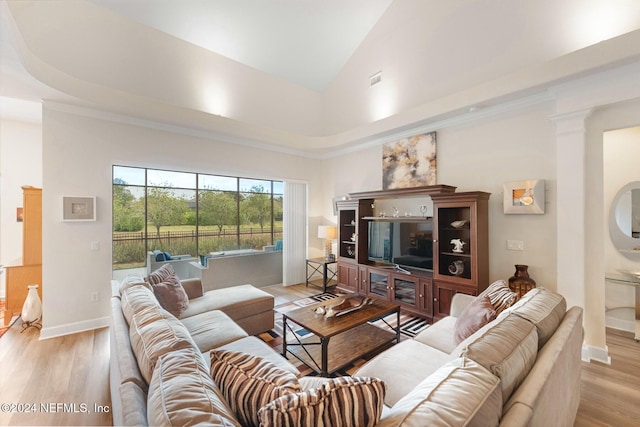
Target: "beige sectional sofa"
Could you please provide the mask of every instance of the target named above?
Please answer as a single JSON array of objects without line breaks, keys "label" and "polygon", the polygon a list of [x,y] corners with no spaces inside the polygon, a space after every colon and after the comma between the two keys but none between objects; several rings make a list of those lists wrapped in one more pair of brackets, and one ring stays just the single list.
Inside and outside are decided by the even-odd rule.
[{"label": "beige sectional sofa", "polygon": [[[458,293],[453,299],[451,316],[434,324],[414,339],[404,341],[384,351],[362,366],[354,375],[367,382],[383,380],[387,390],[377,412],[375,402],[367,406],[376,416],[380,415],[379,426],[572,426],[576,415],[580,392],[580,351],[582,343],[582,309],[577,307],[566,310],[565,300],[558,294],[542,289],[534,289],[492,321],[457,345],[453,339],[457,319],[474,298]],[[210,361],[207,352],[213,350],[219,359],[219,349],[246,353],[279,369],[283,376],[300,377],[298,370],[258,338],[249,335],[231,318],[248,314],[224,306],[215,294],[198,296],[197,284],[185,283],[191,297],[188,316],[178,319],[160,309],[147,285],[113,283],[111,341],[111,390],[114,425],[240,425],[232,410],[238,402],[226,399],[212,378],[221,378],[209,371]],[[318,378],[298,378],[303,390],[322,388],[329,380]],[[267,405],[277,413],[290,402],[281,398]],[[198,298],[211,298],[208,303]]]},{"label": "beige sectional sofa", "polygon": [[456,320],[475,297],[456,293],[452,302],[451,315],[434,324],[411,340],[401,342],[377,356],[360,368],[354,376],[372,376],[382,379],[386,385],[385,409],[379,426],[445,426],[573,426],[580,400],[581,347],[583,342],[582,309],[574,306],[567,311],[565,299],[559,294],[537,287],[525,295],[515,304],[501,313],[492,321],[456,345],[453,339]]},{"label": "beige sectional sofa", "polygon": [[[201,360],[197,361],[208,368],[209,362],[205,354],[212,349],[219,348],[244,352],[261,357],[298,376],[300,372],[255,335],[272,329],[274,325],[274,296],[250,285],[244,285],[204,292],[199,279],[189,279],[181,282],[190,300],[187,308],[178,318],[163,310],[156,298],[150,285],[140,280],[130,280],[123,283],[112,281],[110,344],[110,384],[114,425],[149,425],[147,418],[147,404],[149,388],[156,362],[167,353],[178,351],[187,358],[197,354]],[[186,387],[182,381],[179,387]]]}]

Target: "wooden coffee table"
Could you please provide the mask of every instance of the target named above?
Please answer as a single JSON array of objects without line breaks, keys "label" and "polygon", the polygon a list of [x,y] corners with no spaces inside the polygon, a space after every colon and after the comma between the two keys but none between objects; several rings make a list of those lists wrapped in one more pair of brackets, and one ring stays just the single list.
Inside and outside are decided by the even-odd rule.
[{"label": "wooden coffee table", "polygon": [[[355,311],[336,317],[325,318],[322,314],[315,314],[315,308],[331,303],[326,301],[283,313],[283,335],[282,354],[285,358],[288,352],[322,376],[326,377],[345,367],[355,360],[375,350],[391,343],[400,341],[400,305],[374,299],[372,304],[366,305]],[[397,322],[393,332],[367,323],[383,318],[393,313],[397,314]],[[290,323],[295,323],[314,335],[299,339],[293,331]],[[293,334],[297,342],[287,343],[287,330]]]}]

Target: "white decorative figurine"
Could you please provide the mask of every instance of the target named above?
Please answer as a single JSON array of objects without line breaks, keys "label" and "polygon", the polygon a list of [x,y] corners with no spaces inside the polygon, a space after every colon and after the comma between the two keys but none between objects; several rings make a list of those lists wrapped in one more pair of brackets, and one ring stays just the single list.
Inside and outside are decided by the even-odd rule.
[{"label": "white decorative figurine", "polygon": [[39,321],[42,315],[42,304],[37,292],[38,284],[34,284],[32,285],[28,285],[28,293],[22,308],[21,315],[23,323],[23,328],[33,327],[40,328],[41,326]]},{"label": "white decorative figurine", "polygon": [[460,239],[453,239],[449,242],[455,247],[452,250],[453,252],[458,253],[463,253],[463,247],[465,244],[465,242]]}]

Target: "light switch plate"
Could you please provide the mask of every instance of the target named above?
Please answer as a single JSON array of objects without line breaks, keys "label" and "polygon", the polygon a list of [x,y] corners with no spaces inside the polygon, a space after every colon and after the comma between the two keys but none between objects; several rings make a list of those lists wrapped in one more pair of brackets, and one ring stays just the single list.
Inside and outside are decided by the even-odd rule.
[{"label": "light switch plate", "polygon": [[507,240],[507,249],[510,250],[523,251],[524,249],[524,242],[519,240]]}]

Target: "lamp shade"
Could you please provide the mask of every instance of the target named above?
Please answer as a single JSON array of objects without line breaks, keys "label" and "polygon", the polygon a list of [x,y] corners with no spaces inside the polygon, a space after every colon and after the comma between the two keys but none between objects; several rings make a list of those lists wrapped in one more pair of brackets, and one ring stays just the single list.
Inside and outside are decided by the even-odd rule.
[{"label": "lamp shade", "polygon": [[318,238],[331,239],[335,239],[337,236],[337,230],[336,226],[326,225],[322,225],[318,227]]}]

